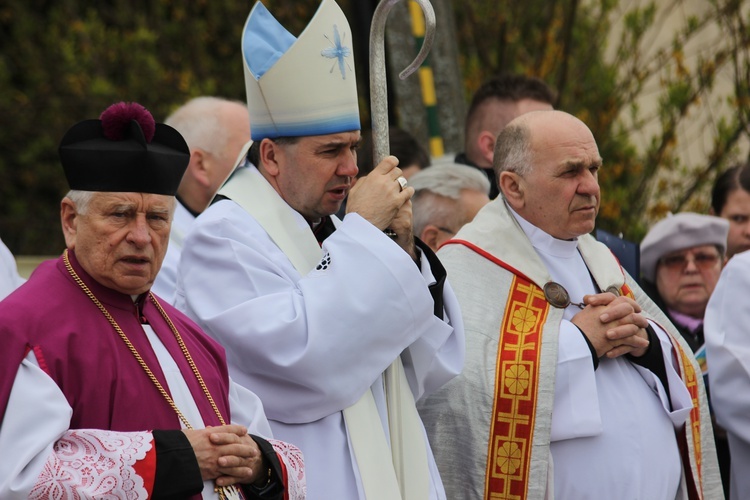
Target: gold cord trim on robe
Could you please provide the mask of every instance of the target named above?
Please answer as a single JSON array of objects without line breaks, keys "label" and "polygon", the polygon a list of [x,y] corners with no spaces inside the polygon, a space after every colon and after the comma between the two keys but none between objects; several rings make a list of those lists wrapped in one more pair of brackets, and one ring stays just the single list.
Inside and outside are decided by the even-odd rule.
[{"label": "gold cord trim on robe", "polygon": [[[699,498],[703,498],[701,441],[700,404],[698,389],[698,379],[690,359],[684,349],[670,338],[673,346],[678,357],[678,361],[682,374],[682,378],[687,388],[692,400],[692,407],[686,427],[682,432],[685,432],[688,446],[692,446],[694,453],[687,453],[688,457],[683,456],[683,466],[686,474],[691,473],[695,482],[696,476],[699,483],[694,485],[697,491]],[[686,432],[688,424],[691,432]],[[687,458],[690,465],[684,463]]]},{"label": "gold cord trim on robe", "polygon": [[[162,385],[130,340],[110,313],[78,275],[70,263],[67,248],[63,254],[63,260],[67,270],[70,275],[86,295],[93,302],[108,321],[159,392],[175,412],[186,429],[193,429],[192,425],[179,409],[172,398]],[[148,296],[169,326],[182,352],[207,399],[222,425],[227,425],[200,373],[181,336],[171,320],[158,302],[153,294],[149,292]],[[243,498],[238,487],[232,486],[215,486],[215,490],[218,494],[220,500],[227,500],[231,498]]]}]

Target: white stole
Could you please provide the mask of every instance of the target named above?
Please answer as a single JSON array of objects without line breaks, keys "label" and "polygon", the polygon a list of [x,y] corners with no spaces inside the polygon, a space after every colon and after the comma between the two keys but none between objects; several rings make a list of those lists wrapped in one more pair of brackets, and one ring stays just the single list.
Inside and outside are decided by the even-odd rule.
[{"label": "white stole", "polygon": [[[368,499],[386,498],[390,500],[424,500],[429,498],[430,476],[423,433],[413,397],[399,356],[386,371],[384,380],[390,435],[390,449],[370,387],[355,404],[343,410],[344,418],[365,494]],[[219,194],[228,197],[253,216],[301,275],[306,276],[322,259],[321,247],[310,229],[299,225],[288,205],[264,178],[254,176],[250,168],[242,168],[235,171],[229,181],[220,189]]]}]

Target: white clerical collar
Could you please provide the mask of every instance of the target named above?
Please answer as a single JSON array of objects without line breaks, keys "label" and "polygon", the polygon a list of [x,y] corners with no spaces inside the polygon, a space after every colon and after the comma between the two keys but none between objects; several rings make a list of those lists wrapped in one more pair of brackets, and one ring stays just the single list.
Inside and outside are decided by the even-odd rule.
[{"label": "white clerical collar", "polygon": [[577,255],[578,243],[578,239],[568,240],[561,240],[554,237],[527,221],[512,209],[506,202],[508,209],[518,222],[522,229],[529,239],[533,247],[540,252],[554,257],[563,258],[571,258]]},{"label": "white clerical collar", "polygon": [[597,289],[592,278],[584,279],[591,274],[578,249],[578,239],[570,240],[562,240],[555,238],[527,221],[509,207],[508,207],[529,239],[538,255],[547,269],[552,280],[565,288],[571,298],[571,304],[565,309],[564,318],[569,320],[581,310],[572,303],[582,303],[584,295],[597,293]]}]

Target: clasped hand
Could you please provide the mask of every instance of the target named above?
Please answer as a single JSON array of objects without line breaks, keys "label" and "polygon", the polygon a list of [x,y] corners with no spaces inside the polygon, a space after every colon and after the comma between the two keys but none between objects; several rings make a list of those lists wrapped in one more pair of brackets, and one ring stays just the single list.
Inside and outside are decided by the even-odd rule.
[{"label": "clasped hand", "polygon": [[238,483],[249,484],[265,480],[265,470],[263,466],[263,457],[257,444],[248,433],[244,426],[236,425],[225,425],[203,429],[183,429],[192,447],[198,462],[203,480],[214,480],[218,486],[226,486]]},{"label": "clasped hand", "polygon": [[591,343],[600,358],[605,355],[609,358],[614,358],[627,354],[637,357],[643,356],[648,348],[649,344],[647,331],[648,321],[641,313],[641,307],[632,299],[622,296],[618,297],[611,293],[602,293],[593,295],[586,295],[583,300],[585,307],[570,320],[581,329]]}]

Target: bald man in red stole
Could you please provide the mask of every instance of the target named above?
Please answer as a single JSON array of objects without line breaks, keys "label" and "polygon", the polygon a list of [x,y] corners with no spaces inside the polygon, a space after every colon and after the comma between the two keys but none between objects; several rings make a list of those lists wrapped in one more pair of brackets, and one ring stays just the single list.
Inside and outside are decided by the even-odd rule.
[{"label": "bald man in red stole", "polygon": [[554,500],[709,499],[723,498],[705,390],[696,359],[680,334],[622,267],[607,247],[592,237],[601,198],[598,177],[607,168],[591,131],[580,119],[561,111],[541,110],[518,116],[497,137],[494,159],[501,196],[488,204],[438,252],[458,297],[466,330],[466,363],[463,373],[420,402],[420,410],[450,500],[497,499]]}]

